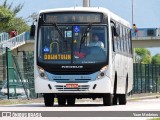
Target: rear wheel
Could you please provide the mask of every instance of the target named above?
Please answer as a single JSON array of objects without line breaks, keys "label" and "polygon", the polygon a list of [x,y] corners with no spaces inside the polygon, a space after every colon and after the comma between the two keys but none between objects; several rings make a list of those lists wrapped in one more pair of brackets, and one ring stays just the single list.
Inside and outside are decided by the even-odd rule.
[{"label": "rear wheel", "polygon": [[113,105],[117,105],[117,101],[118,99],[117,95],[118,94],[114,95],[113,100]]},{"label": "rear wheel", "polygon": [[54,105],[54,94],[51,94],[47,93],[45,94],[44,95],[44,100],[45,106],[49,106],[47,107],[52,106]]},{"label": "rear wheel", "polygon": [[58,96],[58,105],[63,106],[66,104],[66,97],[64,96]]},{"label": "rear wheel", "polygon": [[113,93],[114,94],[113,99],[113,105],[117,105],[118,98],[116,92],[117,94],[117,73],[115,73],[114,88]]},{"label": "rear wheel", "polygon": [[127,74],[126,81],[125,94],[121,94],[117,95],[119,96],[119,105],[126,105],[127,101],[127,97],[128,85],[128,76]]},{"label": "rear wheel", "polygon": [[104,94],[103,97],[103,105],[106,106],[111,106],[112,104],[112,99],[113,101],[112,96],[112,94],[111,94],[107,93],[109,94]]},{"label": "rear wheel", "polygon": [[73,97],[68,97],[67,100],[67,104],[70,106],[74,106],[75,104],[75,98]]}]

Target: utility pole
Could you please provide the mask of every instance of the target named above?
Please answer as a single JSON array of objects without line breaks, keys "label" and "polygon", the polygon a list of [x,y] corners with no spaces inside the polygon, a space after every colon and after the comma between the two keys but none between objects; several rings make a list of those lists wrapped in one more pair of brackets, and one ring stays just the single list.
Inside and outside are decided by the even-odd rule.
[{"label": "utility pole", "polygon": [[90,7],[90,0],[83,0],[83,7]]},{"label": "utility pole", "polygon": [[134,0],[132,0],[132,27],[134,23]]}]

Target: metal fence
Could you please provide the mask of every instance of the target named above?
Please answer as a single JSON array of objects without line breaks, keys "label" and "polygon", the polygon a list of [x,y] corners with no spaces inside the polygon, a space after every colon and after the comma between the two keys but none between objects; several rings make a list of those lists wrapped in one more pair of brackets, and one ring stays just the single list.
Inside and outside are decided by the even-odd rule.
[{"label": "metal fence", "polygon": [[[2,40],[0,42],[0,48],[4,48],[5,49],[7,47],[11,49],[12,50],[24,44],[25,44],[26,40],[29,40],[30,39],[29,32],[25,32],[21,33],[20,35],[18,35],[15,37],[8,39],[3,38],[5,37],[1,37]],[[1,56],[4,52],[2,49],[0,52],[0,54]]]},{"label": "metal fence", "polygon": [[[34,80],[33,63],[33,52],[28,52],[22,51],[23,54],[18,56],[12,55],[10,50],[7,47],[6,50],[6,54],[1,55],[0,57],[3,57],[3,61],[8,61],[6,62],[0,63],[3,64],[1,68],[3,68],[3,72],[0,72],[4,74],[0,79],[0,83],[1,85],[0,89],[1,93],[5,93],[7,95],[8,99],[12,99],[20,98],[25,99],[36,98],[36,95],[34,91]],[[1,61],[2,59],[2,58],[0,59]]]},{"label": "metal fence", "polygon": [[134,82],[133,93],[156,93],[160,92],[160,65],[148,64],[144,64],[134,63]]},{"label": "metal fence", "polygon": [[160,37],[160,28],[137,28],[137,32],[135,34],[135,32],[132,28],[132,37],[137,37],[135,38],[140,37]]},{"label": "metal fence", "polygon": [[4,51],[4,53],[0,55],[0,88],[1,90],[4,84],[5,79],[6,81],[6,57],[5,50],[7,49],[3,48],[0,48],[0,51]]},{"label": "metal fence", "polygon": [[[22,98],[35,98],[38,96],[37,95],[34,90],[34,56],[33,52],[28,52],[22,51],[21,50],[22,54],[17,56],[11,54],[11,52],[8,48],[4,50],[4,48],[3,47],[4,54],[0,55],[0,91],[10,96],[6,96],[10,99],[15,98],[13,99]],[[143,93],[156,93],[160,92],[160,65],[146,64],[144,64],[134,63],[134,70],[133,68],[134,73],[133,75],[134,78],[132,94]],[[1,48],[0,48],[1,51],[3,49]]]}]

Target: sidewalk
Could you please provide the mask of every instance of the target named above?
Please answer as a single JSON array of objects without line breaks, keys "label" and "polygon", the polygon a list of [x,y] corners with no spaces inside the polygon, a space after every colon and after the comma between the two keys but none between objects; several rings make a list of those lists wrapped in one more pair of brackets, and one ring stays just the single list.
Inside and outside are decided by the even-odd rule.
[{"label": "sidewalk", "polygon": [[141,93],[137,94],[134,94],[130,96],[126,97],[128,98],[126,99],[130,101],[131,100],[146,99],[149,99],[160,98],[160,93]]}]

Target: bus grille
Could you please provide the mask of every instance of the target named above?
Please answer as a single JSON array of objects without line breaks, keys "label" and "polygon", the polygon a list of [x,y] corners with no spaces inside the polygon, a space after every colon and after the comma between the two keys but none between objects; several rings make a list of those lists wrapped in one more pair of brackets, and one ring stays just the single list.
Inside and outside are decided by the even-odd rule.
[{"label": "bus grille", "polygon": [[76,79],[72,80],[68,79],[52,79],[58,83],[86,83],[90,81],[92,80],[90,79]]},{"label": "bus grille", "polygon": [[64,85],[57,85],[55,86],[58,91],[88,91],[89,89],[89,85],[79,85],[78,88],[66,88],[66,86]]}]

